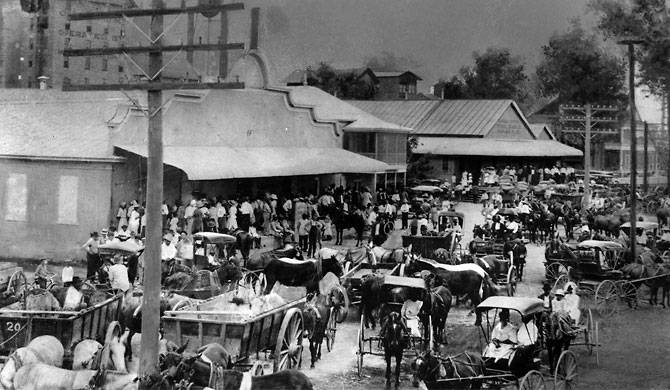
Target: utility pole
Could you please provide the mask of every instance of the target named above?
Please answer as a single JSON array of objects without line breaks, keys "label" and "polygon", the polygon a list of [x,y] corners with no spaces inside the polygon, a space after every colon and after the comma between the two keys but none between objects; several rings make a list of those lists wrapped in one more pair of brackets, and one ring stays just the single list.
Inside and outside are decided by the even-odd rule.
[{"label": "utility pole", "polygon": [[[584,208],[588,208],[590,204],[591,191],[590,186],[591,154],[591,142],[592,138],[600,134],[616,134],[618,130],[594,126],[599,124],[610,123],[617,123],[616,117],[608,117],[602,116],[599,114],[610,112],[618,112],[618,107],[614,106],[599,106],[588,103],[583,105],[563,105],[559,106],[559,119],[563,126],[562,133],[574,133],[583,136],[584,140],[584,195],[582,204]],[[583,124],[583,128],[577,127],[566,127],[568,123],[574,123]]]},{"label": "utility pole", "polygon": [[[150,389],[159,385],[150,381],[158,375],[158,344],[160,320],[160,285],[162,226],[160,210],[163,197],[163,151],[162,126],[163,90],[180,89],[244,89],[244,83],[202,82],[162,82],[161,74],[165,67],[163,59],[164,52],[189,53],[195,51],[215,51],[238,50],[246,48],[243,43],[230,43],[221,40],[217,43],[195,44],[191,42],[178,45],[162,45],[162,38],[167,31],[164,27],[164,15],[173,15],[179,18],[186,13],[189,22],[194,14],[199,13],[211,18],[220,13],[245,9],[242,3],[217,4],[200,2],[197,6],[186,6],[184,1],[178,8],[166,8],[163,0],[152,0],[152,9],[127,9],[70,14],[68,18],[72,21],[111,19],[125,19],[141,32],[141,28],[131,19],[137,17],[150,17],[150,31],[147,35],[149,46],[129,46],[76,49],[67,49],[62,52],[65,57],[78,56],[82,57],[93,56],[124,55],[146,76],[148,82],[91,85],[87,84],[72,84],[64,86],[63,90],[146,90],[148,94],[148,110],[145,114],[148,118],[147,191],[147,238],[146,242],[144,284],[142,311],[142,335],[140,365],[140,389]],[[137,63],[129,55],[148,55],[148,71],[144,71]],[[251,42],[258,42],[258,37],[252,37]],[[258,10],[256,16],[252,16],[252,20],[258,17]],[[176,20],[168,28],[175,26]]]},{"label": "utility pole", "polygon": [[643,181],[643,192],[645,195],[648,191],[648,167],[649,163],[648,158],[648,130],[649,132],[648,123],[644,120],[644,155],[643,160],[644,158]]}]

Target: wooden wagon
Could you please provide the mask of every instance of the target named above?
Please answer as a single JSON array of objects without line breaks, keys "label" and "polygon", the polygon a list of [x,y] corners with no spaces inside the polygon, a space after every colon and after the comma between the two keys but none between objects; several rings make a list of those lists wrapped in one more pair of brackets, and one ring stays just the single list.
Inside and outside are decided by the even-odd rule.
[{"label": "wooden wagon", "polygon": [[86,339],[93,339],[103,343],[109,326],[118,319],[122,304],[123,294],[117,294],[93,306],[81,311],[47,311],[21,310],[21,301],[0,309],[0,356],[7,356],[15,350],[28,344],[29,341],[38,336],[45,335],[53,335],[61,341],[66,351],[65,362],[69,361],[73,347],[80,341]]},{"label": "wooden wagon", "polygon": [[306,301],[304,288],[286,288],[287,293],[280,292],[286,303],[267,311],[252,315],[235,311],[230,302],[237,292],[228,292],[193,306],[174,311],[167,311],[162,318],[166,338],[181,344],[188,342],[188,351],[192,352],[203,345],[215,342],[219,343],[230,353],[236,368],[247,368],[253,366],[253,358],[260,360],[261,355],[271,357],[274,371],[299,368],[302,361],[304,323],[302,309]]},{"label": "wooden wagon", "polygon": [[408,247],[411,245],[413,253],[419,254],[423,257],[428,258],[434,258],[434,252],[438,249],[446,249],[450,258],[457,252],[461,252],[460,241],[463,234],[453,229],[457,222],[458,226],[462,227],[464,222],[464,214],[459,212],[451,211],[440,211],[438,215],[438,236],[429,236],[407,235],[402,236],[402,243],[403,247]]},{"label": "wooden wagon", "polygon": [[391,275],[402,276],[404,271],[404,264],[388,263],[380,263],[375,266],[368,263],[360,263],[345,273],[341,278],[342,284],[346,289],[351,305],[359,304],[361,299],[360,291],[363,278],[366,275],[375,273],[383,275]]}]

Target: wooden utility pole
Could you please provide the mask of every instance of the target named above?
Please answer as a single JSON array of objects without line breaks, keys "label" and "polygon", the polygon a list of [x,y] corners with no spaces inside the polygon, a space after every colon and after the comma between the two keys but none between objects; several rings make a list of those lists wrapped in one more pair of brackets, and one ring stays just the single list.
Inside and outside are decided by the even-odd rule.
[{"label": "wooden utility pole", "polygon": [[[584,195],[582,204],[584,208],[588,208],[590,204],[591,191],[590,188],[591,155],[591,142],[592,138],[600,134],[615,134],[618,130],[594,126],[604,123],[617,123],[616,117],[604,117],[599,114],[610,112],[617,112],[618,108],[614,106],[602,106],[587,104],[582,105],[561,105],[559,108],[559,119],[563,126],[562,133],[575,133],[584,136]],[[564,127],[569,123],[583,123],[583,128],[577,127]]]},{"label": "wooden utility pole", "polygon": [[[142,71],[148,79],[147,82],[124,84],[79,85],[75,84],[65,85],[63,90],[146,90],[148,94],[148,134],[147,175],[147,230],[142,317],[142,338],[140,364],[140,385],[143,390],[158,385],[150,380],[158,375],[158,343],[160,320],[160,291],[162,224],[160,210],[163,197],[163,153],[162,124],[163,90],[172,89],[244,89],[244,83],[200,82],[162,82],[161,75],[164,68],[163,52],[223,51],[237,49],[244,49],[244,43],[230,43],[220,40],[215,44],[196,44],[189,42],[185,45],[162,45],[162,38],[165,33],[163,19],[165,15],[189,15],[187,22],[192,20],[193,14],[200,13],[208,17],[213,17],[220,13],[245,9],[242,3],[216,4],[211,3],[187,7],[183,1],[180,8],[166,8],[162,0],[152,0],[152,9],[130,9],[72,14],[68,17],[73,21],[123,18],[132,22],[132,17],[150,17],[149,46],[128,46],[64,50],[63,56],[94,56],[140,54],[148,55],[148,72]],[[258,9],[252,19],[252,24],[257,23]],[[252,37],[251,42],[258,42],[258,37]]]},{"label": "wooden utility pole", "polygon": [[645,195],[648,191],[648,167],[649,163],[648,154],[648,133],[649,129],[648,124],[645,120],[644,125],[644,155],[643,160],[644,158],[643,179],[643,192]]}]

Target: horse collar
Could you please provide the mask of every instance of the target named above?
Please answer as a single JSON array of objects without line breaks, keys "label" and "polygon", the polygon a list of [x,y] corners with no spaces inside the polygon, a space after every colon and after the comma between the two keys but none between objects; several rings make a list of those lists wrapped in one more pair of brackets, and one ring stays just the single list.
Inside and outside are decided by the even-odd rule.
[{"label": "horse collar", "polygon": [[13,360],[15,364],[15,369],[16,371],[23,366],[23,363],[21,359],[15,351],[15,352],[9,355],[9,359]]}]

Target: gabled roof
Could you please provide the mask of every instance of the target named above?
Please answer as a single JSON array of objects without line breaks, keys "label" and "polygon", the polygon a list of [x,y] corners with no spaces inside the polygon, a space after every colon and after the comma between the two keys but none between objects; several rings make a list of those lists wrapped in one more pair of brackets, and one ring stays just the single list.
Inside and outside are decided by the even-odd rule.
[{"label": "gabled roof", "polygon": [[543,133],[547,136],[552,140],[556,140],[556,138],[552,131],[549,128],[547,124],[541,123],[532,123],[531,125],[530,123],[530,128],[534,135],[536,139],[540,139]]},{"label": "gabled roof", "polygon": [[56,90],[22,89],[1,89],[0,94],[0,155],[6,158],[33,158],[71,160],[84,160],[115,159],[110,140],[110,119],[114,118],[120,106],[127,106],[129,100],[120,92],[64,92]]},{"label": "gabled roof", "polygon": [[414,129],[413,134],[430,135],[471,136],[483,137],[487,135],[492,128],[510,106],[515,111],[526,128],[530,131],[530,127],[520,109],[513,100],[506,99],[498,100],[450,100],[428,101],[409,101],[405,100],[389,101],[349,101],[354,105],[384,120],[400,124]]},{"label": "gabled roof", "polygon": [[343,122],[347,123],[342,129],[346,131],[377,131],[400,132],[409,132],[413,129],[404,126],[382,120],[350,104],[331,95],[320,89],[310,86],[296,86],[292,87],[273,88],[273,89],[283,91],[289,91],[289,97],[292,104],[299,107],[310,108],[314,111],[314,115],[318,120]]},{"label": "gabled roof", "polygon": [[405,75],[410,75],[417,79],[418,80],[423,80],[419,76],[414,73],[410,71],[376,71],[372,70],[372,71],[378,79],[379,78],[394,77],[399,77]]}]

